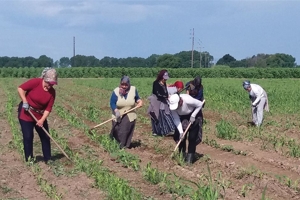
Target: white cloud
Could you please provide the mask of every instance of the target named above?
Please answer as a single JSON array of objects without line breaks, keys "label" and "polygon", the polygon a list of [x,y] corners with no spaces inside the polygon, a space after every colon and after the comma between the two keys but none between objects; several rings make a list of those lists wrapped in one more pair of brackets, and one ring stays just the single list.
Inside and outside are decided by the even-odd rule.
[{"label": "white cloud", "polygon": [[[99,1],[91,0],[69,1],[63,1],[45,0],[41,1],[35,0],[36,1],[28,0],[18,0],[11,2],[6,5],[11,12],[12,13],[18,13],[20,20],[32,20],[32,18],[43,20],[51,20],[52,24],[63,24],[66,26],[86,26],[101,23],[135,23],[151,18],[163,17],[169,9],[169,6],[157,4],[147,4],[144,2],[137,1],[136,3],[124,1]],[[6,15],[10,15],[8,11]]]}]

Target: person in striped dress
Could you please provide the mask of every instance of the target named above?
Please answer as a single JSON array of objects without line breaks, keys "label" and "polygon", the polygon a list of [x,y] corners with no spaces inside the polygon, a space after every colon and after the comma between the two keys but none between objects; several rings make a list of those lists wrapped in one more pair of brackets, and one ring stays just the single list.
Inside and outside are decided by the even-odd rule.
[{"label": "person in striped dress", "polygon": [[169,74],[168,74],[167,70],[161,70],[158,74],[156,79],[153,83],[152,91],[152,95],[148,98],[150,102],[148,110],[148,114],[149,114],[151,118],[152,132],[154,136],[166,136],[171,133],[175,131],[176,128],[173,117],[169,108],[168,101],[169,96],[167,88],[166,82],[169,78]]}]

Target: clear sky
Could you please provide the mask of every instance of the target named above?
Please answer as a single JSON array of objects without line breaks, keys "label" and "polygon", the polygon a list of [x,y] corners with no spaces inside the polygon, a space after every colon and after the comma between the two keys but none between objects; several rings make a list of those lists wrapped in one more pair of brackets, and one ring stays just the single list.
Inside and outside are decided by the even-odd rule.
[{"label": "clear sky", "polygon": [[179,52],[192,50],[192,33],[194,28],[194,50],[208,51],[214,58],[215,62],[225,54],[229,54],[238,60],[262,53],[268,54],[281,53],[289,54],[296,58],[296,62],[300,65],[300,0],[198,0],[171,0],[133,1],[121,0],[117,1],[111,0],[0,0],[0,56],[19,57],[31,56],[37,58],[41,55],[46,55],[55,61],[63,57],[73,57],[73,37],[75,37],[75,55],[94,56],[99,59],[108,56],[117,58],[136,57],[146,58],[153,54],[174,54]]}]

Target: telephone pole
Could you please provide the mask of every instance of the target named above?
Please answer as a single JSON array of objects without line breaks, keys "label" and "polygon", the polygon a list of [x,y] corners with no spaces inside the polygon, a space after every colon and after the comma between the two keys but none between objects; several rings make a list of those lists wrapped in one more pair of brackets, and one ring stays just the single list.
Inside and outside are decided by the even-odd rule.
[{"label": "telephone pole", "polygon": [[193,68],[193,61],[194,47],[194,27],[192,30],[192,54],[191,58],[192,56],[191,61],[191,68]]},{"label": "telephone pole", "polygon": [[75,57],[75,36],[73,36],[73,57]]},{"label": "telephone pole", "polygon": [[[199,40],[198,42],[199,46],[199,52],[200,58],[199,63],[201,69],[201,45],[202,43],[200,39]],[[203,46],[203,48],[204,48],[204,47]]]}]

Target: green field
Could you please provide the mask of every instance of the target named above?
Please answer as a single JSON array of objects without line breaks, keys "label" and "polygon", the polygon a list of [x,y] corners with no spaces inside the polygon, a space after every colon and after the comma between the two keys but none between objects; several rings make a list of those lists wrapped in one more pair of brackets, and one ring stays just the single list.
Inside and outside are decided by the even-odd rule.
[{"label": "green field", "polygon": [[[109,98],[114,88],[118,86],[120,78],[59,78],[59,85],[55,86],[57,93],[57,97],[53,111],[50,115],[49,122],[52,136],[63,148],[74,162],[68,161],[53,143],[53,153],[56,159],[48,165],[38,162],[27,164],[23,161],[22,144],[22,137],[17,119],[16,107],[20,100],[17,93],[17,86],[28,79],[20,78],[1,78],[0,83],[0,110],[1,114],[0,119],[1,128],[0,141],[0,163],[3,169],[0,184],[0,199],[121,199],[209,199],[299,199],[300,193],[299,179],[300,171],[300,138],[299,134],[300,122],[300,96],[298,91],[300,79],[250,79],[251,82],[261,85],[267,91],[270,107],[270,113],[264,113],[265,120],[261,128],[247,127],[247,122],[251,120],[251,110],[249,98],[242,86],[243,79],[231,78],[203,78],[205,104],[203,111],[205,121],[203,129],[203,141],[197,148],[197,161],[191,166],[187,166],[180,157],[171,158],[170,156],[176,144],[171,137],[152,137],[150,120],[147,114],[148,102],[147,97],[151,94],[153,78],[131,78],[131,84],[137,87],[139,94],[144,101],[144,106],[137,110],[138,118],[133,140],[135,147],[127,150],[119,150],[117,145],[108,138],[111,126],[109,122],[90,133],[90,128],[111,118],[111,111],[109,107]],[[41,155],[41,148],[38,136],[36,134],[34,147],[35,155]],[[25,185],[30,184],[33,192],[22,192],[17,183]],[[26,179],[20,178],[18,173],[11,172],[27,171],[29,175]],[[174,79],[167,80],[169,84],[179,80],[187,82],[190,78]]]}]

